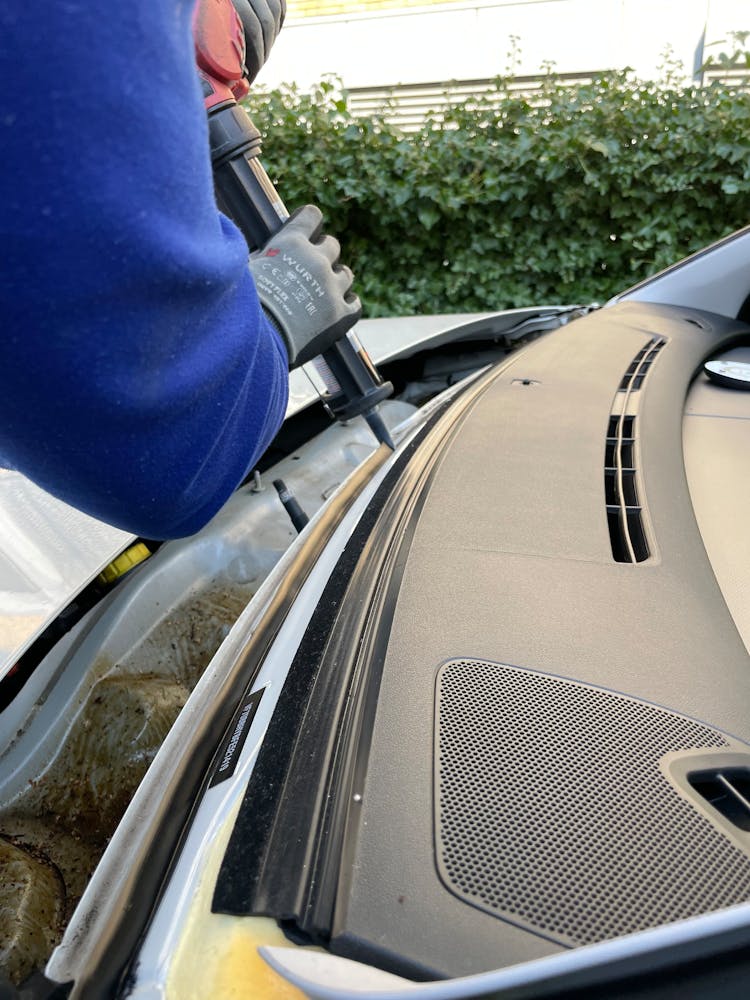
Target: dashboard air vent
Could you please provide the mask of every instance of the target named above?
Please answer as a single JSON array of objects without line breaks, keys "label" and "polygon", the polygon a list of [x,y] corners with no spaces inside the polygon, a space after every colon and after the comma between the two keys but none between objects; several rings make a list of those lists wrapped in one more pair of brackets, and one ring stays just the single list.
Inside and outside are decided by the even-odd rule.
[{"label": "dashboard air vent", "polygon": [[696,771],[688,774],[687,779],[692,788],[699,794],[730,823],[746,832],[750,832],[750,769],[738,767]]},{"label": "dashboard air vent", "polygon": [[619,387],[619,392],[631,392],[639,390],[650,368],[659,352],[666,342],[663,338],[656,337],[651,339],[636,355],[624,375]]},{"label": "dashboard air vent", "polygon": [[605,450],[605,494],[607,518],[613,557],[618,562],[635,563],[647,560],[650,554],[643,523],[638,474],[635,463],[636,420],[634,416],[614,416],[610,417]]}]

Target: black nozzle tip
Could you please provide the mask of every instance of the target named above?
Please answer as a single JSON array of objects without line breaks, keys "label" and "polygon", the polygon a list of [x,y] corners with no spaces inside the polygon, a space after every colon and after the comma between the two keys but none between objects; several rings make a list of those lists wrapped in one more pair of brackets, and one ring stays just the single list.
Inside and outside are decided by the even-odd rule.
[{"label": "black nozzle tip", "polygon": [[379,443],[387,445],[391,450],[395,450],[395,445],[385,424],[381,416],[375,408],[364,414],[365,419]]}]

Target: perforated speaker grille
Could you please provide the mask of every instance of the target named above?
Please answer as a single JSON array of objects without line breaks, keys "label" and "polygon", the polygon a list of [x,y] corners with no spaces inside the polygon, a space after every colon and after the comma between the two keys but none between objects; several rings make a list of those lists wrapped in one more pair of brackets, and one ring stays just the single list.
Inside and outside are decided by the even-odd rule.
[{"label": "perforated speaker grille", "polygon": [[449,889],[467,902],[566,944],[589,943],[721,908],[750,898],[750,859],[677,793],[658,766],[666,752],[729,746],[722,733],[659,707],[549,675],[481,661],[461,660],[443,665],[437,682],[435,806],[436,854],[441,877]]}]

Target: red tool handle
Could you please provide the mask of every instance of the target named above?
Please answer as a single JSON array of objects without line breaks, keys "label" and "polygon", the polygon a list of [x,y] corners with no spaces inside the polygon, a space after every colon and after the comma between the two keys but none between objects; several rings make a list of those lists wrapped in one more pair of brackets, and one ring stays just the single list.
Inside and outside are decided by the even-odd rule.
[{"label": "red tool handle", "polygon": [[231,0],[200,0],[196,6],[193,17],[193,34],[198,68],[203,81],[206,109],[210,110],[224,103],[241,100],[249,92],[249,85],[244,77],[246,52],[243,26]]}]

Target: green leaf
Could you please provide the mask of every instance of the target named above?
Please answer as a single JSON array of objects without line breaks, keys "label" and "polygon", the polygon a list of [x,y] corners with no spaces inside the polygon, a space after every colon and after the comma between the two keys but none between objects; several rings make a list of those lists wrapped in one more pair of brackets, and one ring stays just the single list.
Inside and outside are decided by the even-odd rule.
[{"label": "green leaf", "polygon": [[616,154],[618,148],[617,143],[611,140],[594,139],[587,142],[588,147],[593,151],[597,152],[608,158]]},{"label": "green leaf", "polygon": [[721,188],[724,193],[728,195],[736,195],[742,190],[742,186],[741,182],[738,178],[729,176],[722,179],[721,184]]},{"label": "green leaf", "polygon": [[440,214],[434,206],[428,205],[423,205],[417,208],[417,217],[421,225],[427,230],[431,230],[440,218]]}]

